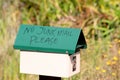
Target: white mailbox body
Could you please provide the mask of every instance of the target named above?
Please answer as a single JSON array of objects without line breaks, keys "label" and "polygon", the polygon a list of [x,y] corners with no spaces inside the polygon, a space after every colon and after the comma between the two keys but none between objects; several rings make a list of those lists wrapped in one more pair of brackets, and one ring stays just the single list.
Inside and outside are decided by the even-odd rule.
[{"label": "white mailbox body", "polygon": [[39,74],[44,75],[50,76],[63,77],[69,77],[80,72],[80,53],[78,52],[72,55],[66,54],[60,54],[52,53],[36,52],[24,51],[20,51],[20,73],[34,74],[41,75]]}]

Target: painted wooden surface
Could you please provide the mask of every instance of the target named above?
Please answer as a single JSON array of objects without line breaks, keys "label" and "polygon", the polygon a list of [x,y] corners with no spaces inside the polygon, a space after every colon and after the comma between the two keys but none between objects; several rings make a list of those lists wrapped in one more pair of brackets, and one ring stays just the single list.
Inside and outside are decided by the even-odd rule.
[{"label": "painted wooden surface", "polygon": [[37,52],[24,51],[20,51],[20,73],[31,74],[44,75],[48,76],[63,77],[67,78],[71,76],[80,72],[80,54],[79,52],[72,55],[64,54],[49,53]]},{"label": "painted wooden surface", "polygon": [[70,54],[74,54],[75,53],[77,48],[82,47],[86,47],[86,43],[81,29],[69,28],[63,28],[53,27],[43,26],[27,25],[21,25],[18,32],[15,42],[14,47],[16,49],[31,51],[32,51],[49,52]]}]

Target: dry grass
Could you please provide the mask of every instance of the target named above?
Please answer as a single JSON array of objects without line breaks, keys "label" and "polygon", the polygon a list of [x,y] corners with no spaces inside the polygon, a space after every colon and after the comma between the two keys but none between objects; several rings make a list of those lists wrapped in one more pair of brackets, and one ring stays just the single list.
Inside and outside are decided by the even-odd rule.
[{"label": "dry grass", "polygon": [[[81,70],[80,74],[78,74],[70,78],[72,80],[120,80],[120,34],[120,4],[119,6],[120,2],[119,0],[111,1],[107,2],[107,0],[100,0],[96,2],[95,0],[90,0],[79,2],[79,0],[64,0],[66,1],[60,0],[62,1],[56,0],[45,0],[41,1],[37,0],[0,0],[0,53],[0,80],[38,80],[38,76],[36,75],[30,75],[20,74],[19,71],[19,51],[17,51],[13,49],[13,45],[19,25],[19,24],[23,23],[41,25],[65,26],[73,27],[78,28],[82,28],[85,35],[88,46],[87,50],[82,50],[81,53]],[[69,79],[65,79],[63,80],[67,80]]]}]

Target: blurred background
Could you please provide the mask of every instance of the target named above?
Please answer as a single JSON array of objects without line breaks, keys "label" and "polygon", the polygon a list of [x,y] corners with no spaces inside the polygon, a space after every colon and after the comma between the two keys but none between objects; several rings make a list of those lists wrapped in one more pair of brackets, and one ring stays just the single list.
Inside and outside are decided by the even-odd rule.
[{"label": "blurred background", "polygon": [[20,24],[28,24],[54,26],[58,26],[74,28],[81,28],[83,31],[87,42],[88,48],[84,50],[81,50],[81,72],[78,74],[68,79],[62,79],[65,80],[120,80],[120,0],[0,0],[0,80],[38,80],[38,75],[34,75],[22,74],[19,73],[19,57],[20,51],[16,50],[13,49],[13,46],[16,35],[17,32]]}]

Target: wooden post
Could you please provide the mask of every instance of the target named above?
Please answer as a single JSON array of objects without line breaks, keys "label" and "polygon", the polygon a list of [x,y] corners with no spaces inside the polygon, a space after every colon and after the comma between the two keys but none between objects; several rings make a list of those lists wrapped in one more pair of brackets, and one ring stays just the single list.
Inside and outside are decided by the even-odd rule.
[{"label": "wooden post", "polygon": [[39,80],[61,80],[61,77],[55,77],[47,76],[43,76],[39,75]]}]

